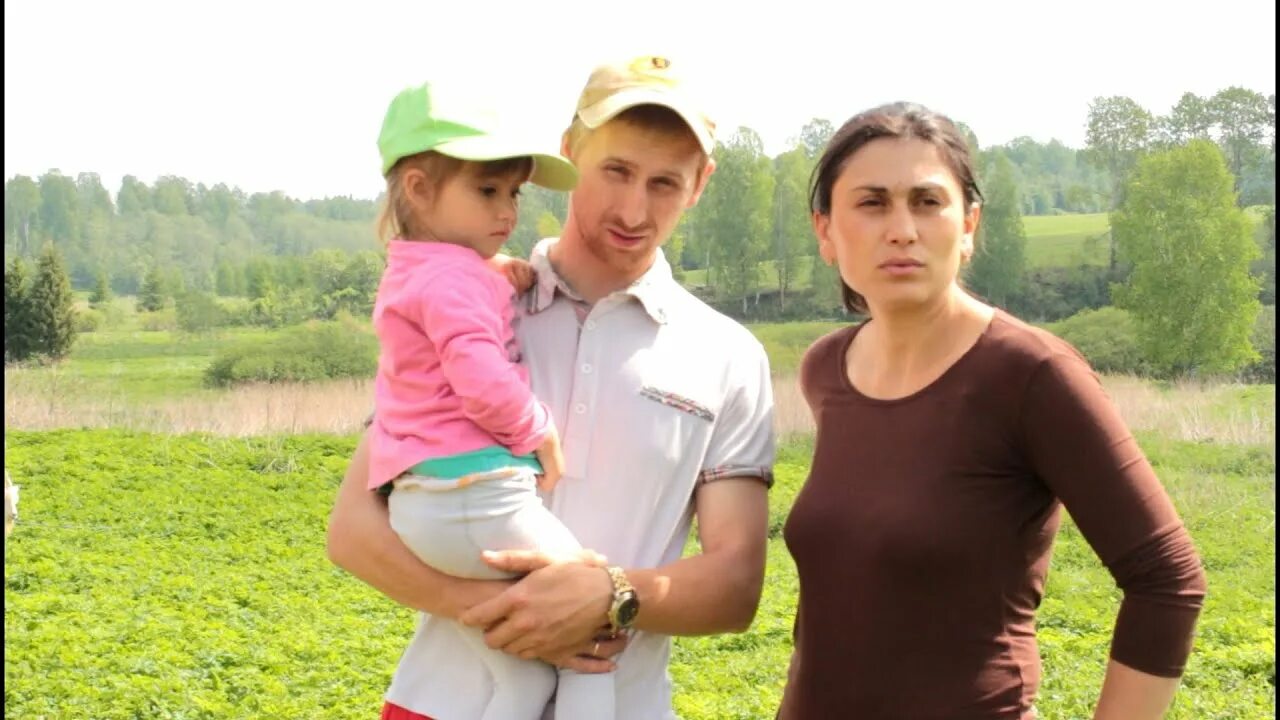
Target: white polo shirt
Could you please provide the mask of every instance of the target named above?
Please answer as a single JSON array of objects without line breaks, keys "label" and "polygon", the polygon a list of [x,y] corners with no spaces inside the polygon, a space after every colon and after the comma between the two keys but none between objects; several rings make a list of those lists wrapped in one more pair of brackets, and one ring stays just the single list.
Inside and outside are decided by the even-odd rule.
[{"label": "white polo shirt", "polygon": [[[550,407],[561,436],[566,463],[565,474],[545,502],[585,547],[604,553],[611,564],[639,568],[657,567],[679,559],[692,522],[694,491],[699,483],[731,477],[759,477],[771,484],[774,457],[773,402],[768,361],[762,346],[744,327],[698,300],[675,281],[661,251],[651,269],[630,287],[600,300],[588,309],[553,271],[546,254],[554,238],[538,244],[530,260],[539,277],[518,314],[517,332],[535,393]],[[491,693],[491,680],[483,665],[467,652],[453,623],[424,614],[386,694],[389,702],[439,720],[478,719]],[[626,650],[616,660],[617,720],[673,719],[669,673],[670,636],[635,632]]]}]

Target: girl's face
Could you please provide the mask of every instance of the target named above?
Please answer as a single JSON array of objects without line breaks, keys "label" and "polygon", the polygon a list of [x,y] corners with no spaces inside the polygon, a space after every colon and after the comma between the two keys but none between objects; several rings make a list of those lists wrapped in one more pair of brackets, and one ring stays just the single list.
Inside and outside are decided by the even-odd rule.
[{"label": "girl's face", "polygon": [[419,210],[418,224],[431,239],[472,248],[485,258],[494,256],[507,241],[517,222],[520,188],[528,179],[530,171],[525,169],[496,174],[486,173],[481,163],[469,162],[414,203]]}]

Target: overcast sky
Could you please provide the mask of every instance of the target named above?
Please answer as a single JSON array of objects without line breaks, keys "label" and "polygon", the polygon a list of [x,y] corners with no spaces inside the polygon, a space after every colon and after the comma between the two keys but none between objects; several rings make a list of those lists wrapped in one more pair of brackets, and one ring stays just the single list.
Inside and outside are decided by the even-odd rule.
[{"label": "overcast sky", "polygon": [[98,172],[113,194],[126,173],[150,182],[169,173],[210,185],[223,181],[249,192],[280,190],[300,199],[339,195],[373,198],[381,189],[375,140],[387,102],[400,88],[439,76],[485,87],[535,132],[557,137],[593,64],[646,53],[666,54],[702,82],[707,102],[724,135],[743,124],[759,132],[770,155],[782,151],[808,119],[821,116],[837,124],[859,110],[894,99],[922,102],[972,126],[984,146],[1023,136],[1082,146],[1088,104],[1094,96],[1127,95],[1155,113],[1165,113],[1186,90],[1205,95],[1235,84],[1269,94],[1275,91],[1275,5],[1269,0],[1218,0],[1209,4],[1083,0],[1071,2],[866,2],[650,0],[615,3],[601,0],[295,2],[282,0],[157,1],[5,0],[5,175]]}]

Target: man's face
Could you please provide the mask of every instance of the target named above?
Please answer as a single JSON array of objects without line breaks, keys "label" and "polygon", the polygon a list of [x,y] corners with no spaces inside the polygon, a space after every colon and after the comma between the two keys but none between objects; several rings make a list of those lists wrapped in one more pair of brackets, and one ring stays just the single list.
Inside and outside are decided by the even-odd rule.
[{"label": "man's face", "polygon": [[573,157],[581,178],[571,197],[572,210],[587,250],[604,265],[627,279],[637,279],[653,262],[657,248],[669,238],[684,211],[696,203],[713,168],[709,161],[700,173],[704,155],[692,133],[676,134],[649,129],[615,119],[597,129],[579,145]]}]

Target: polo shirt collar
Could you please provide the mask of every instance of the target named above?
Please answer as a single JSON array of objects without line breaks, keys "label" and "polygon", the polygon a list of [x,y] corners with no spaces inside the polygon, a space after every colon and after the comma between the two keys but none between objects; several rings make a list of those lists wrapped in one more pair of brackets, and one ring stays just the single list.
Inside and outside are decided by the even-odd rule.
[{"label": "polo shirt collar", "polygon": [[[658,324],[668,323],[674,292],[677,288],[670,266],[659,248],[652,266],[638,279],[628,287],[614,293],[629,296],[638,300],[649,316]],[[576,302],[585,302],[555,270],[549,259],[550,248],[557,242],[558,238],[548,238],[540,241],[531,252],[530,263],[536,274],[537,280],[529,296],[529,312],[534,315],[548,308],[559,293]]]}]

